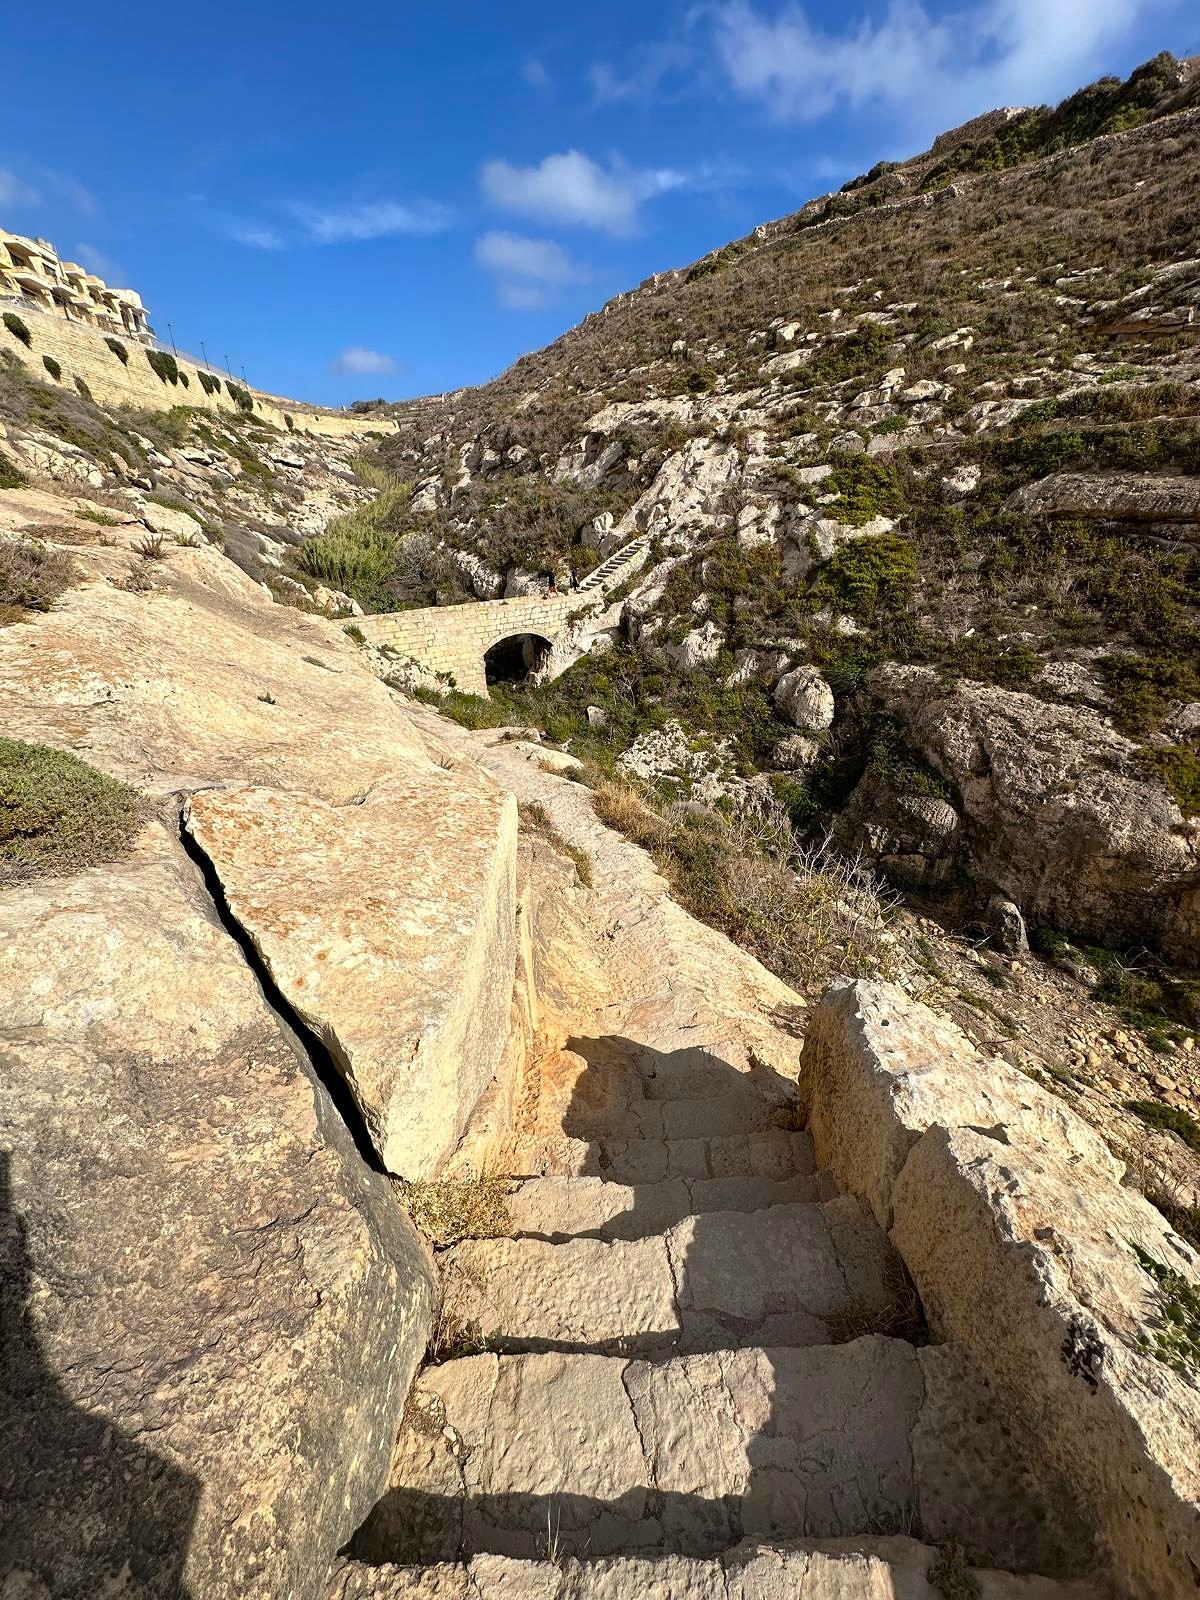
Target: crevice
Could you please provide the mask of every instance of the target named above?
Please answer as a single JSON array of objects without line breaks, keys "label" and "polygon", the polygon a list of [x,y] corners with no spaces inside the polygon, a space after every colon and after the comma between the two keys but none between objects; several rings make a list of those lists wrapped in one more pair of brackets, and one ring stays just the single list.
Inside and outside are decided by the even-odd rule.
[{"label": "crevice", "polygon": [[266,1003],[309,1063],[312,1072],[350,1136],[360,1158],[371,1171],[388,1175],[372,1139],[369,1126],[333,1053],[318,1031],[304,1020],[276,983],[262,954],[231,909],[215,865],[188,830],[180,812],[179,835],[184,852],[196,867],[220,924],[237,945],[260,986]]}]

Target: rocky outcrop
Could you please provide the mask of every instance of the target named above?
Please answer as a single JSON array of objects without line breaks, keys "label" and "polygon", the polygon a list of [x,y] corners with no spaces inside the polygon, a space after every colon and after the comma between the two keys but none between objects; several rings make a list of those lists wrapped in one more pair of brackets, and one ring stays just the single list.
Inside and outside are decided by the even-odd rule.
[{"label": "rocky outcrop", "polygon": [[199,793],[184,807],[185,826],[215,870],[232,915],[250,937],[284,995],[329,1047],[364,1116],[374,1145],[388,1170],[411,1179],[429,1176],[452,1150],[501,1058],[507,1033],[514,974],[516,807],[511,797],[436,768],[394,778],[371,790],[359,803],[334,807],[313,796],[247,786]]},{"label": "rocky outcrop", "polygon": [[380,1491],[406,1386],[425,1346],[435,1303],[430,1261],[384,1179],[365,1163],[298,1043],[219,922],[198,872],[160,823],[150,824],[130,862],[57,882],[27,884],[0,895],[0,1429],[0,1589],[36,1600],[118,1593],[139,1600],[169,1596],[320,1595],[329,1562]]},{"label": "rocky outcrop", "polygon": [[1200,926],[1200,822],[1185,820],[1177,804],[1132,761],[1136,746],[1089,709],[1051,705],[1033,697],[962,679],[950,688],[930,669],[888,666],[872,675],[872,687],[886,708],[902,720],[914,749],[946,780],[960,799],[961,824],[943,832],[980,883],[1016,903],[1027,918],[1106,945],[1142,941],[1159,944],[1182,959],[1194,958]]},{"label": "rocky outcrop", "polygon": [[872,1205],[913,1276],[936,1336],[961,1342],[991,1380],[994,1399],[1021,1445],[1061,1492],[1059,1515],[1078,1518],[1077,1539],[1091,1532],[1124,1593],[1185,1600],[1200,1575],[1200,1474],[1193,1445],[1200,1427],[1200,1393],[1163,1347],[1167,1321],[1158,1273],[1175,1273],[1180,1282],[1200,1285],[1200,1259],[1146,1200],[1122,1184],[1123,1169],[1096,1134],[1061,1102],[1000,1060],[986,1061],[959,1035],[892,984],[836,984],[812,1019],[801,1062],[801,1095],[808,1108],[816,1158]]},{"label": "rocky outcrop", "polygon": [[[1155,523],[1200,524],[1200,478],[1152,474],[1118,473],[1101,474],[1058,473],[1021,487],[1005,503],[1005,511],[1029,515]],[[1185,537],[1196,537],[1180,528]]]},{"label": "rocky outcrop", "polygon": [[774,700],[780,715],[793,725],[807,732],[819,732],[830,727],[834,719],[835,703],[833,691],[817,669],[811,666],[801,665],[784,674],[775,685]]}]

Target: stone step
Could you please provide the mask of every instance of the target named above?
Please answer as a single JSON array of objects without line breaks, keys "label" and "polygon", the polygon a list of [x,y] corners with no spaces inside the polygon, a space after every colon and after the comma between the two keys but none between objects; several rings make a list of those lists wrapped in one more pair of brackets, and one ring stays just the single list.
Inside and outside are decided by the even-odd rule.
[{"label": "stone step", "polygon": [[590,1560],[555,1558],[553,1524],[540,1561],[485,1554],[475,1556],[467,1563],[409,1567],[343,1561],[334,1572],[326,1600],[947,1600],[947,1596],[976,1596],[978,1600],[1096,1600],[1097,1588],[1090,1580],[1071,1582],[960,1566],[958,1589],[949,1589],[938,1571],[944,1552],[903,1536],[781,1544],[746,1543],[717,1558],[615,1556]]},{"label": "stone step", "polygon": [[866,1533],[917,1532],[933,1544],[957,1540],[995,1568],[1062,1575],[1065,1551],[1077,1551],[1077,1528],[1068,1528],[1061,1542],[1022,1469],[984,1381],[959,1346],[921,1348],[873,1334],[843,1345],[802,1348],[750,1348],[649,1361],[591,1354],[475,1355],[425,1369],[413,1387],[393,1460],[388,1489],[352,1542],[348,1554],[366,1562],[437,1563],[486,1552],[529,1559],[553,1549],[562,1559],[619,1554],[713,1556],[747,1539],[854,1538]]},{"label": "stone step", "polygon": [[866,1332],[898,1333],[913,1326],[912,1297],[905,1293],[905,1276],[881,1229],[862,1203],[845,1195],[823,1204],[780,1205],[763,1212],[715,1212],[686,1218],[663,1234],[629,1241],[578,1239],[556,1244],[529,1238],[480,1239],[461,1243],[440,1256],[444,1289],[443,1325],[452,1337],[469,1338],[473,1347],[499,1351],[585,1351],[612,1354],[726,1350],[742,1344],[817,1345],[852,1338]]},{"label": "stone step", "polygon": [[512,1236],[559,1242],[569,1238],[634,1239],[664,1232],[686,1217],[716,1211],[757,1211],[774,1206],[833,1199],[837,1191],[833,1179],[826,1171],[782,1179],[743,1177],[687,1180],[671,1179],[634,1187],[596,1177],[533,1178],[521,1184],[507,1199]]},{"label": "stone step", "polygon": [[642,1185],[678,1178],[688,1180],[714,1178],[759,1177],[781,1180],[816,1172],[811,1139],[806,1132],[779,1128],[769,1128],[754,1132],[691,1138],[616,1138],[579,1139],[564,1135],[518,1138],[505,1143],[500,1160],[504,1169],[516,1176],[599,1176],[619,1184]]}]

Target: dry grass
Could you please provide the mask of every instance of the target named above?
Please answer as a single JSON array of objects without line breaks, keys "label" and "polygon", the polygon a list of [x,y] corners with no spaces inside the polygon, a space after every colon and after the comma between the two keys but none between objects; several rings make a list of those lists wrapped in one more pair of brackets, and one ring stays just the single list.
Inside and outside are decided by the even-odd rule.
[{"label": "dry grass", "polygon": [[56,600],[69,588],[76,577],[75,567],[67,556],[33,540],[0,539],[0,606],[26,611],[48,611]]},{"label": "dry grass", "polygon": [[747,800],[732,817],[682,803],[660,804],[628,783],[609,781],[597,787],[592,800],[599,818],[647,850],[668,879],[677,898],[691,912],[747,948],[785,981],[799,988],[821,987],[834,975],[896,977],[900,964],[900,945],[886,924],[897,899],[859,864],[838,856],[826,846],[804,846],[781,805],[767,794]]},{"label": "dry grass", "polygon": [[593,861],[591,855],[586,849],[567,840],[552,822],[544,807],[538,802],[526,802],[519,805],[519,815],[522,825],[544,838],[557,850],[571,859],[575,866],[579,882],[586,889],[594,886]]},{"label": "dry grass", "polygon": [[398,1181],[401,1200],[416,1226],[435,1247],[446,1247],[468,1238],[502,1237],[509,1233],[512,1225],[507,1203],[508,1188],[506,1179],[486,1175],[475,1179],[465,1180]]}]

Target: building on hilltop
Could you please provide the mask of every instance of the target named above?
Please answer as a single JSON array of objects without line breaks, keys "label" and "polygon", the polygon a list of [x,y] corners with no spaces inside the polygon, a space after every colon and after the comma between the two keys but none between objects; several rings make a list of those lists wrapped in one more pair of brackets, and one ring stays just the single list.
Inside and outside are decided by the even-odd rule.
[{"label": "building on hilltop", "polygon": [[19,300],[28,306],[108,332],[149,342],[154,336],[148,322],[148,313],[136,291],[109,287],[101,278],[73,262],[63,261],[49,241],[21,236],[0,228],[0,300]]}]

